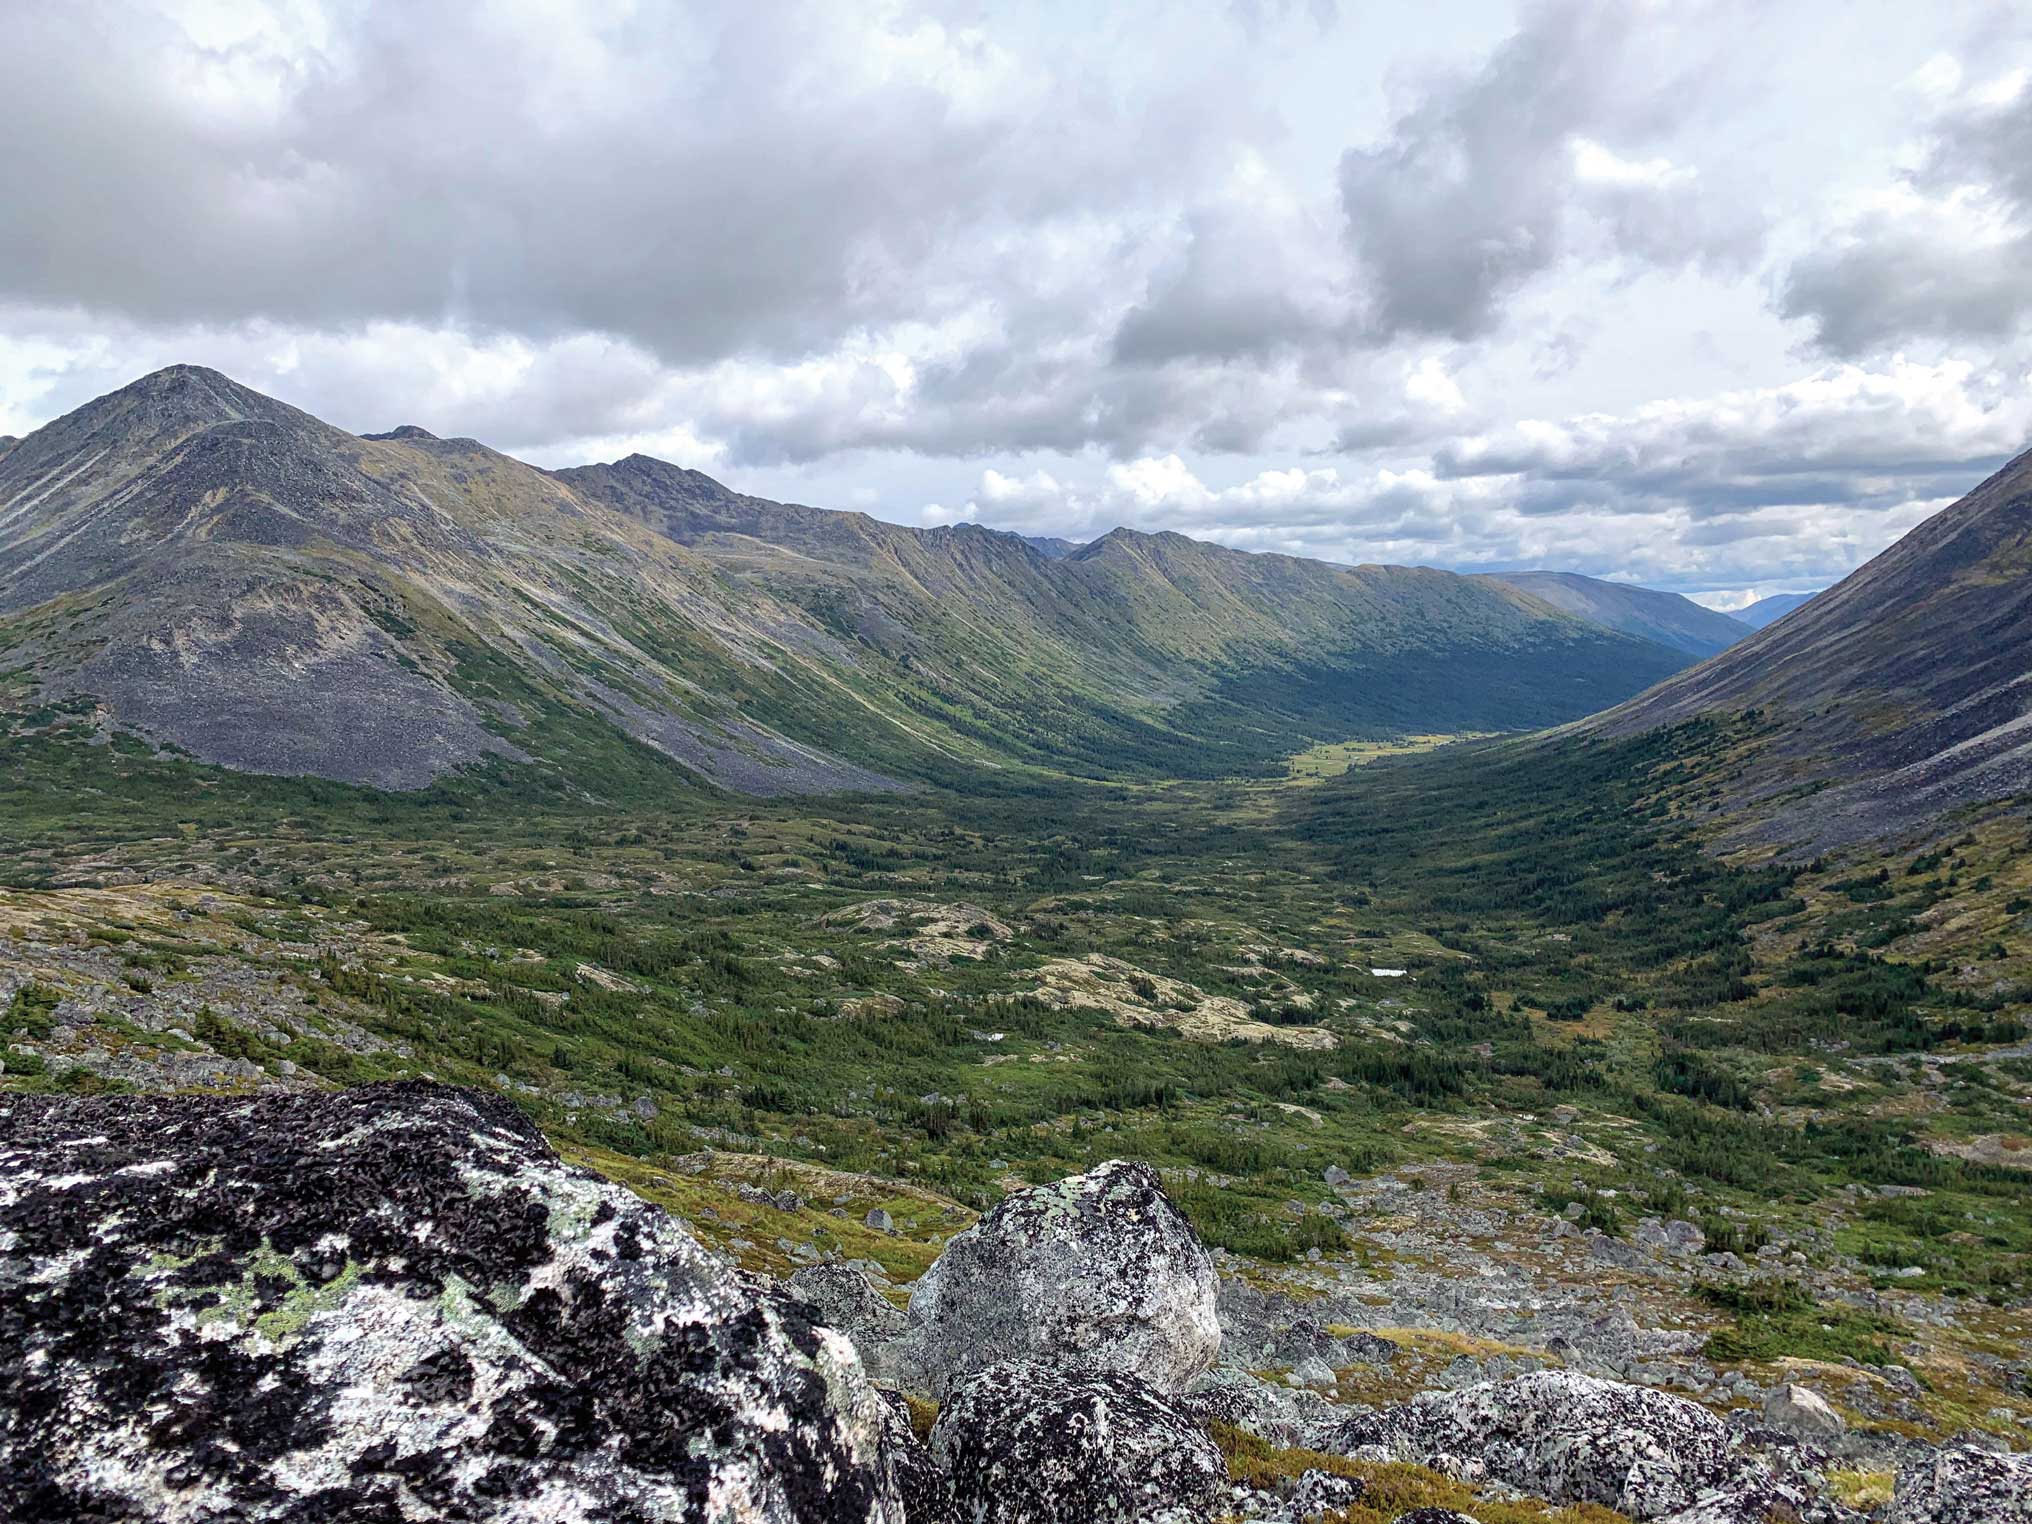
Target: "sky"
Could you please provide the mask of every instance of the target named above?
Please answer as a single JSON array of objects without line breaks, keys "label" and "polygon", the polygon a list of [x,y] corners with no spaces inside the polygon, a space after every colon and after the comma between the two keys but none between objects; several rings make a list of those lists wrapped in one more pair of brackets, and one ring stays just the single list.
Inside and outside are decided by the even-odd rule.
[{"label": "sky", "polygon": [[21,433],[165,363],[204,363],[356,432],[413,423],[555,467],[643,452],[708,471],[744,491],[928,525],[962,520],[1083,540],[1122,523],[1261,551],[1480,570],[1550,567],[1675,589],[1719,607],[1835,581],[2032,442],[2032,6],[1947,0],[1551,0],[1547,3],[1171,0],[1005,5],[874,0],[501,0],[483,7],[423,0],[70,0],[9,11],[0,99],[0,434]]}]

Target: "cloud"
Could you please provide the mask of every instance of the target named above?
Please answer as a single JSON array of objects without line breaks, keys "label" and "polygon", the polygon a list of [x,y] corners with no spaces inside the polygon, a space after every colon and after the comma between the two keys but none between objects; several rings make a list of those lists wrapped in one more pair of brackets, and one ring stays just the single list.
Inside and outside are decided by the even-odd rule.
[{"label": "cloud", "polygon": [[1920,341],[2002,341],[2019,334],[2032,314],[2032,93],[2023,70],[2012,71],[1977,89],[1964,88],[1963,71],[1952,59],[1934,59],[1916,81],[1923,92],[1946,100],[1923,134],[1916,165],[1898,182],[1861,199],[1815,249],[1794,260],[1785,276],[1778,306],[1784,316],[1811,322],[1817,344],[1832,354],[1854,357]]},{"label": "cloud", "polygon": [[1452,442],[1434,454],[1438,474],[1449,479],[1512,478],[1519,484],[1519,505],[1551,513],[1584,503],[1604,512],[1651,512],[1668,505],[1696,522],[1750,515],[1767,508],[1844,504],[1857,509],[1893,506],[1962,489],[2032,440],[2032,395],[2024,378],[1980,374],[1969,362],[1916,363],[1900,359],[1881,372],[1853,365],[1834,366],[1782,386],[1648,404],[1627,415],[1588,415],[1555,422],[1526,420],[1493,433]]},{"label": "cloud", "polygon": [[1497,331],[1508,298],[1573,252],[1575,214],[1594,213],[1615,252],[1668,268],[1710,258],[1742,259],[1755,249],[1760,231],[1740,216],[1723,216],[1700,199],[1697,174],[1660,159],[1623,158],[1604,138],[1642,140],[1660,134],[1671,118],[1669,104],[1685,87],[1640,27],[1641,8],[1598,0],[1560,0],[1532,9],[1523,26],[1474,72],[1434,81],[1396,120],[1382,143],[1348,151],[1340,161],[1339,186],[1349,241],[1367,288],[1369,336],[1378,342],[1406,335],[1438,335],[1466,342]]},{"label": "cloud", "polygon": [[[937,319],[1024,263],[1020,245],[1122,199],[1156,172],[1194,177],[1205,144],[1226,136],[1227,120],[1162,81],[1129,91],[1061,52],[1046,69],[929,8],[794,0],[778,5],[443,7],[380,4],[331,10],[307,33],[276,29],[212,47],[139,0],[82,0],[14,15],[0,60],[0,133],[38,150],[10,160],[8,217],[0,234],[0,289],[21,303],[80,306],[160,323],[262,320],[315,327],[395,320],[539,337],[587,330],[624,338],[670,363],[701,363],[744,352],[794,359],[893,321]],[[1122,114],[1167,142],[1162,164],[1137,151]]]}]

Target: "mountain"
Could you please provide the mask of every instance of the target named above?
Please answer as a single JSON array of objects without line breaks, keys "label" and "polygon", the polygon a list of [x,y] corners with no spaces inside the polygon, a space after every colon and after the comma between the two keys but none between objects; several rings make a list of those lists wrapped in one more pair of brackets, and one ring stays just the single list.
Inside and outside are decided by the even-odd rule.
[{"label": "mountain", "polygon": [[1588,723],[1591,729],[1624,734],[1713,713],[1759,711],[1768,735],[1750,757],[1730,759],[1724,792],[1730,812],[1764,840],[1819,846],[1929,828],[1967,807],[1988,805],[2032,790],[2032,453],[2027,452],[1841,582],[1729,650]]},{"label": "mountain", "polygon": [[1679,595],[1560,571],[1489,574],[1489,579],[1524,591],[1572,614],[1620,632],[1656,642],[1698,657],[1710,656],[1740,641],[1749,631],[1736,618],[1710,610]]},{"label": "mountain", "polygon": [[1226,775],[1261,770],[1315,740],[1438,729],[1511,729],[1569,720],[1633,693],[1684,664],[1679,653],[1584,622],[1518,590],[1425,569],[1333,566],[1121,530],[1053,559],[1014,535],[965,524],[926,530],[744,496],[701,474],[645,458],[547,473],[465,439],[440,439],[416,427],[357,437],[200,367],[175,366],[99,399],[27,436],[0,458],[0,711],[140,737],[231,768],[414,789],[459,768],[527,770],[541,788],[589,792],[710,784],[760,794],[971,782],[1035,768],[1094,776]]},{"label": "mountain", "polygon": [[1777,594],[1760,600],[1742,609],[1731,611],[1730,617],[1754,629],[1761,629],[1803,605],[1817,594],[1811,592]]},{"label": "mountain", "polygon": [[1081,543],[1057,537],[1037,536],[1021,536],[1025,543],[1049,559],[1062,559],[1081,547]]}]

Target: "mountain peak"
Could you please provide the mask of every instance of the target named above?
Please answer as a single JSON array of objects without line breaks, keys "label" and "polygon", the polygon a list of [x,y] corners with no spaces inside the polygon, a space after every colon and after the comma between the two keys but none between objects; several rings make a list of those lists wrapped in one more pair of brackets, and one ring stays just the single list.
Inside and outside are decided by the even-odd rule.
[{"label": "mountain peak", "polygon": [[437,442],[438,436],[414,424],[405,424],[384,432],[365,434],[359,437],[374,441],[404,441]]}]

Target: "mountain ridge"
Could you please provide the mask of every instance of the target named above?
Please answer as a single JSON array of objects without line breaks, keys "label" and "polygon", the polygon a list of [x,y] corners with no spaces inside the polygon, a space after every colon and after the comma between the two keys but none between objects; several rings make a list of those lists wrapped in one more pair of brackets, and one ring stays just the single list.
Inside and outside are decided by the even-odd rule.
[{"label": "mountain ridge", "polygon": [[1679,654],[1585,623],[1526,594],[1427,569],[1335,566],[1121,529],[1055,559],[1012,534],[969,524],[914,530],[855,514],[752,498],[697,472],[642,457],[546,472],[468,439],[442,439],[413,426],[357,437],[203,367],[171,366],[93,401],[27,436],[0,461],[0,709],[89,704],[97,728],[132,732],[226,766],[412,789],[464,768],[535,767],[557,788],[640,772],[761,794],[978,780],[1010,767],[1103,776],[1219,775],[1261,769],[1317,740],[1430,728],[1513,729],[1575,718],[1675,669]]},{"label": "mountain ridge", "polygon": [[1705,608],[1682,595],[1565,572],[1539,571],[1483,574],[1487,579],[1526,591],[1566,611],[1624,633],[1650,639],[1697,657],[1710,656],[1747,636],[1749,628],[1733,617]]}]

